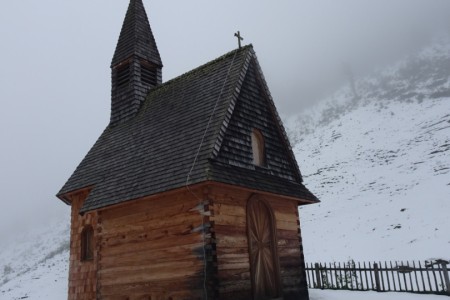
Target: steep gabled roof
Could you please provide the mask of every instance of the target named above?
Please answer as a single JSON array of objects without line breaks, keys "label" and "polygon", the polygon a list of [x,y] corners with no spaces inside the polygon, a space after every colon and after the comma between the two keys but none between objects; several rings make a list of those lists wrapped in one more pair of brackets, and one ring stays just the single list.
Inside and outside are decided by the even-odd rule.
[{"label": "steep gabled roof", "polygon": [[[83,212],[162,192],[205,181],[216,181],[313,201],[318,201],[301,183],[301,176],[284,132],[262,76],[256,57],[251,46],[247,46],[229,53],[211,62],[151,90],[137,116],[130,120],[114,127],[107,127],[96,143],[58,194],[62,200],[65,194],[88,187],[92,189],[82,209]],[[249,154],[244,151],[243,157],[235,156],[233,164],[224,145],[228,139],[234,140],[244,148],[248,142],[247,132],[229,134],[234,114],[240,114],[239,103],[245,103],[240,97],[245,96],[244,89],[254,90],[254,87],[245,87],[248,80],[256,76],[266,98],[261,100],[271,106],[265,116],[267,122],[274,122],[276,128],[270,133],[276,139],[282,139],[284,144],[282,153],[273,155],[274,164],[260,169],[246,163]],[[246,117],[255,118],[256,125],[259,114],[250,114]]]},{"label": "steep gabled roof", "polygon": [[153,63],[162,68],[162,63],[150,25],[147,16],[142,0],[131,0],[123,23],[120,35],[112,61],[111,66],[115,66],[116,64],[120,63],[134,55]]}]

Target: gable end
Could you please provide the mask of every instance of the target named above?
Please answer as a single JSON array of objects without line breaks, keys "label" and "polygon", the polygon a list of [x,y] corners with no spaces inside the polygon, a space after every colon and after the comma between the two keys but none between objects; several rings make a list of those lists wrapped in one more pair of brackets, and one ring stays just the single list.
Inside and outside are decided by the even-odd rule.
[{"label": "gable end", "polygon": [[[221,163],[253,170],[267,175],[271,175],[291,181],[301,183],[302,178],[283,127],[274,105],[255,55],[253,50],[244,69],[245,73],[241,74],[240,85],[235,89],[240,92],[231,104],[222,126],[218,139],[214,148],[213,159]],[[264,166],[255,166],[253,158],[251,135],[255,129],[260,131],[264,135],[266,154]]]}]

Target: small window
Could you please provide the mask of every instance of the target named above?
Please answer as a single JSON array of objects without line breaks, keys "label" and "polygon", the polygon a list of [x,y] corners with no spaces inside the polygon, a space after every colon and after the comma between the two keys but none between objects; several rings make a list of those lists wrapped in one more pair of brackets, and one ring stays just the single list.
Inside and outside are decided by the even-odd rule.
[{"label": "small window", "polygon": [[256,129],[253,129],[251,137],[252,143],[253,160],[253,164],[257,166],[264,166],[265,164],[265,155],[264,138],[260,130]]},{"label": "small window", "polygon": [[84,228],[81,234],[81,260],[84,261],[93,260],[94,256],[94,232],[92,226],[89,225]]}]

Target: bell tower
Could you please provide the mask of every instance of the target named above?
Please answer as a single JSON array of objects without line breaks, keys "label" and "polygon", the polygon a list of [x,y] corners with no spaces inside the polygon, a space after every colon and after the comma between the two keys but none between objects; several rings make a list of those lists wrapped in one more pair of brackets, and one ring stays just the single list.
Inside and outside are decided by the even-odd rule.
[{"label": "bell tower", "polygon": [[162,62],[160,56],[148,19],[142,0],[131,0],[129,5],[116,48],[111,64],[112,74],[112,93],[110,126],[115,126],[132,118],[138,113],[139,109],[150,89],[162,83]]}]

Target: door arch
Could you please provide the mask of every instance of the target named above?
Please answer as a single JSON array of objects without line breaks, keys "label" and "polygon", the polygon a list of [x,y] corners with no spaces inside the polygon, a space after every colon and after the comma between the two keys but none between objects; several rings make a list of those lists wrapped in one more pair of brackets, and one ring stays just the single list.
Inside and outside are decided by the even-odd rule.
[{"label": "door arch", "polygon": [[258,300],[279,298],[281,293],[281,288],[279,267],[277,251],[276,230],[275,221],[272,209],[266,200],[258,195],[254,195],[248,199],[247,208],[247,234],[248,238],[251,275],[253,294],[253,299]]}]

